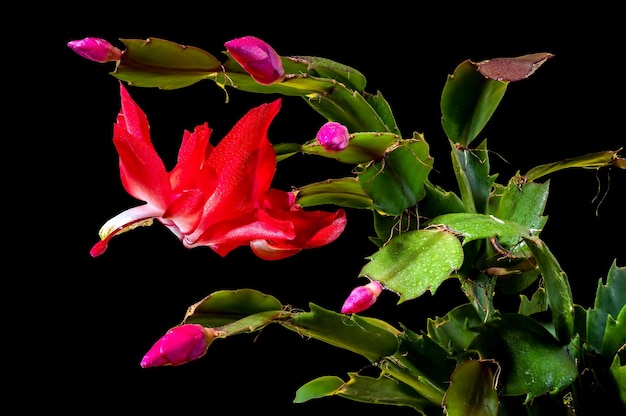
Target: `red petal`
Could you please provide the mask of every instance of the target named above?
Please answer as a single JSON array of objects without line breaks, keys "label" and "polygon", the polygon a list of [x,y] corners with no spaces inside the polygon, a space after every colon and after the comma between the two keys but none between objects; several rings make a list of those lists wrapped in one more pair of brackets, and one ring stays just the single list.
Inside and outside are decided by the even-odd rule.
[{"label": "red petal", "polygon": [[259,106],[249,111],[218,144],[208,158],[207,162],[217,175],[217,188],[207,203],[202,223],[199,226],[197,237],[213,224],[245,215],[254,211],[261,201],[262,197],[269,188],[276,169],[276,157],[272,146],[267,137],[267,131],[271,122],[278,112],[282,102],[278,99],[273,102]]},{"label": "red petal", "polygon": [[305,211],[301,209],[287,211],[272,211],[268,214],[278,219],[285,221],[290,221],[294,226],[296,234],[292,240],[278,241],[273,241],[272,245],[278,249],[282,248],[287,249],[298,248],[302,249],[319,247],[330,243],[337,239],[344,230],[347,223],[346,215],[344,210],[340,209],[334,212],[316,211]]},{"label": "red petal", "polygon": [[143,138],[148,143],[150,143],[149,124],[146,116],[142,109],[140,108],[130,96],[128,92],[120,81],[121,110],[120,115],[124,116],[125,129],[132,135],[138,138]]},{"label": "red petal", "polygon": [[124,188],[131,195],[162,209],[166,208],[171,198],[171,189],[165,167],[153,146],[150,139],[148,123],[144,113],[132,99],[121,83],[122,109],[118,116],[118,122],[114,126],[114,135],[113,140],[120,158],[120,174]]},{"label": "red petal", "polygon": [[198,189],[191,189],[178,196],[162,215],[162,218],[167,219],[171,219],[183,234],[189,234],[196,228],[202,217],[202,209],[205,199],[205,195]]},{"label": "red petal", "polygon": [[173,191],[182,190],[197,187],[202,187],[206,184],[200,183],[198,175],[206,161],[207,157],[212,151],[213,147],[209,142],[209,138],[212,130],[209,128],[207,123],[195,127],[193,134],[185,130],[178,156],[177,164],[170,174],[170,181]]},{"label": "red petal", "polygon": [[120,174],[123,186],[129,194],[164,210],[170,202],[171,196],[171,188],[165,166],[153,147],[141,139],[131,135],[117,124],[114,128],[114,136],[113,140],[119,156]]}]

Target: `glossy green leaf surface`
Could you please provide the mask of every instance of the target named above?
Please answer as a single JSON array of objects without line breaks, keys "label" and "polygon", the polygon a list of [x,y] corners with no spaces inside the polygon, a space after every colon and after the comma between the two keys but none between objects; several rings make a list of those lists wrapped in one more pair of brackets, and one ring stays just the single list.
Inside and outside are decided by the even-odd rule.
[{"label": "glossy green leaf surface", "polygon": [[403,362],[411,362],[414,374],[423,376],[442,389],[446,389],[453,371],[457,361],[449,354],[449,349],[445,348],[434,340],[429,334],[423,333],[418,334],[412,331],[407,328],[403,328],[403,332],[399,335],[400,343],[399,350],[397,356],[403,357]]},{"label": "glossy green leaf surface", "polygon": [[518,313],[528,316],[538,313],[547,311],[547,301],[544,288],[540,287],[535,292],[529,300],[525,295],[521,295],[520,304],[518,311]]},{"label": "glossy green leaf surface", "polygon": [[344,85],[339,83],[335,83],[330,92],[313,96],[307,96],[307,103],[320,114],[330,121],[336,121],[346,126],[350,133],[357,132],[390,132],[383,119],[362,95],[348,88]]},{"label": "glossy green leaf surface", "polygon": [[[307,73],[317,77],[332,79],[344,84],[348,88],[362,93],[366,85],[366,78],[360,71],[348,66],[326,58],[307,56],[291,56],[286,58],[305,65]],[[291,69],[287,66],[285,69],[287,71]]]},{"label": "glossy green leaf surface", "polygon": [[444,405],[447,416],[496,416],[498,413],[498,395],[494,386],[495,382],[494,378],[494,364],[486,361],[470,360],[466,360],[458,366],[452,375],[450,386],[447,391],[444,400]]},{"label": "glossy green leaf surface", "polygon": [[327,310],[310,302],[310,312],[295,313],[289,320],[281,322],[285,327],[294,331],[303,336],[317,339],[340,348],[346,349],[361,355],[373,362],[385,356],[392,355],[397,351],[399,342],[398,337],[399,331],[386,322],[377,319],[354,315],[347,315]]},{"label": "glossy green leaf surface", "polygon": [[[223,88],[231,87],[244,91],[267,94],[281,94],[287,96],[300,96],[306,99],[307,103],[327,120],[339,122],[347,127],[350,132],[389,132],[390,130],[374,108],[369,103],[362,94],[333,79],[325,78],[304,73],[289,74],[283,81],[267,85],[257,83],[244,71],[242,67],[230,58],[224,64],[224,72],[211,74],[210,78]],[[281,57],[287,71],[289,67],[287,62],[288,58]],[[387,122],[389,116],[385,115]]]},{"label": "glossy green leaf surface", "polygon": [[252,289],[241,289],[237,290],[224,290],[215,292],[209,295],[200,301],[189,307],[184,320],[185,323],[194,323],[201,324],[208,327],[217,327],[228,324],[254,314],[261,312],[281,312],[283,308],[282,304],[274,297]]},{"label": "glossy green leaf surface", "polygon": [[310,400],[334,395],[341,386],[345,383],[341,378],[334,376],[323,376],[308,382],[297,390],[294,401],[294,403],[303,403]]},{"label": "glossy green leaf surface", "polygon": [[488,209],[488,201],[496,176],[490,176],[489,171],[490,167],[485,140],[475,149],[468,149],[452,147],[452,159],[453,167],[464,205],[467,212],[487,213]]},{"label": "glossy green leaf surface", "polygon": [[309,184],[297,189],[296,198],[296,202],[303,207],[332,204],[344,207],[374,209],[373,202],[370,197],[365,194],[360,184],[356,178],[348,177]]},{"label": "glossy green leaf surface", "polygon": [[[549,181],[543,184],[537,183],[527,183],[520,185],[512,179],[502,193],[497,211],[493,214],[498,218],[511,221],[524,226],[532,230],[541,230],[548,219],[543,214],[547,202],[549,191]],[[525,248],[525,244],[519,242],[519,238],[503,237],[499,238],[499,243],[510,251],[521,255]]]},{"label": "glossy green leaf surface", "polygon": [[625,159],[619,156],[620,149],[613,151],[606,151],[588,154],[566,159],[558,162],[540,165],[529,170],[524,176],[525,180],[529,181],[533,181],[546,175],[566,169],[575,168],[594,168],[596,169],[609,166],[615,166],[621,169],[626,169]]},{"label": "glossy green leaf surface", "polygon": [[503,220],[491,215],[472,213],[451,213],[438,216],[429,221],[427,225],[434,226],[444,226],[448,229],[463,236],[463,243],[464,245],[473,240],[488,238],[494,236],[498,236],[510,238],[533,238],[531,233],[528,228],[514,222]]},{"label": "glossy green leaf surface", "polygon": [[549,331],[532,318],[517,314],[501,314],[500,317],[475,328],[478,333],[469,348],[478,349],[483,359],[492,359],[501,366],[498,388],[503,395],[526,395],[526,402],[546,393],[555,393],[569,386],[578,376],[577,366],[567,346],[559,343]]},{"label": "glossy green leaf surface", "polygon": [[440,230],[418,230],[404,233],[395,237],[376,253],[367,258],[371,261],[362,268],[359,276],[366,276],[379,282],[400,295],[399,303],[419,297],[428,290],[433,294],[444,280],[448,278],[452,272],[459,268],[463,262],[464,254],[460,242],[454,234]]},{"label": "glossy green leaf surface", "polygon": [[380,92],[375,95],[368,94],[364,97],[376,112],[387,127],[388,131],[395,134],[400,135],[400,131],[398,127],[390,105]]},{"label": "glossy green leaf surface", "polygon": [[441,214],[465,212],[465,208],[461,199],[454,192],[448,191],[437,185],[433,184],[430,180],[426,180],[424,184],[425,195],[419,204],[420,214],[427,218],[431,218]]},{"label": "glossy green leaf surface", "polygon": [[545,243],[539,240],[535,241],[528,240],[528,245],[537,262],[537,264],[542,275],[548,304],[557,338],[562,344],[569,344],[574,334],[574,320],[575,316],[573,300],[571,289],[567,276],[554,256]]},{"label": "glossy green leaf surface", "polygon": [[[259,331],[268,325],[290,317],[290,313],[281,311],[266,311],[253,314],[215,328],[217,330],[220,337],[225,337],[239,334]],[[197,322],[194,319],[186,320],[186,323],[195,323],[204,324],[201,320]]]},{"label": "glossy green leaf surface", "polygon": [[276,154],[277,163],[301,152],[301,145],[297,143],[278,143],[273,145],[274,150]]},{"label": "glossy green leaf surface", "polygon": [[477,137],[493,114],[505,93],[508,83],[486,78],[476,70],[476,65],[467,59],[457,67],[452,75],[448,76],[441,98],[442,126],[447,136],[453,143],[457,143],[466,148]]},{"label": "glossy green leaf surface", "polygon": [[619,393],[620,399],[623,405],[626,406],[626,360],[622,362],[617,354],[613,360],[609,370],[612,376],[616,383]]},{"label": "glossy green leaf surface", "polygon": [[445,391],[426,377],[411,363],[402,356],[396,355],[392,357],[387,357],[380,361],[377,365],[381,370],[382,374],[386,374],[390,377],[408,385],[423,397],[432,403],[441,404]]},{"label": "glossy green leaf surface", "polygon": [[[498,313],[493,303],[494,295],[495,291],[496,277],[486,273],[480,272],[469,278],[463,278],[460,280],[462,289],[468,299],[476,312],[482,321],[486,321],[492,318],[492,316]],[[459,272],[462,276],[466,275],[463,268]],[[475,247],[478,244],[470,244]]]},{"label": "glossy green leaf surface", "polygon": [[294,403],[301,403],[316,398],[335,395],[363,403],[381,404],[412,407],[417,410],[434,409],[434,405],[422,397],[407,385],[391,378],[381,376],[377,378],[373,377],[362,376],[356,373],[349,373],[349,380],[345,382],[339,378],[327,376],[310,381],[298,389]]},{"label": "glossy green leaf surface", "polygon": [[416,205],[419,200],[424,196],[423,186],[432,168],[433,160],[429,154],[429,146],[422,136],[417,135],[414,139],[400,141],[386,153],[383,159],[368,165],[358,173],[358,179],[366,194],[370,196],[378,210],[389,215],[400,215],[407,209]]},{"label": "glossy green leaf surface", "polygon": [[[533,264],[530,260],[522,259],[517,261],[504,272],[508,274],[498,275],[497,282],[497,288],[499,292],[506,294],[520,293],[528,287],[539,278],[540,274],[538,269]],[[518,246],[513,246],[513,253],[518,251],[514,249]],[[524,252],[519,254],[524,257]]]},{"label": "glossy green leaf surface", "polygon": [[216,84],[223,88],[229,87],[248,92],[267,94],[280,94],[286,96],[299,96],[303,97],[320,94],[325,94],[334,88],[335,83],[330,79],[312,77],[304,75],[295,76],[272,84],[261,84],[257,82],[239,66],[234,68],[240,72],[233,72],[232,66],[225,66],[226,72],[220,72],[212,73],[207,79],[213,80]]},{"label": "glossy green leaf surface", "polygon": [[127,82],[131,85],[141,87],[157,87],[163,89],[175,89],[188,86],[206,78],[210,74],[222,71],[221,62],[211,54],[196,47],[182,45],[158,38],[149,38],[144,40],[140,39],[120,39],[126,47],[121,59],[112,75],[119,79]]},{"label": "glossy green leaf surface", "polygon": [[429,337],[445,348],[454,353],[459,354],[468,349],[476,334],[471,328],[482,323],[481,319],[472,305],[468,303],[456,307],[449,311],[445,316],[427,320],[427,328]]},{"label": "glossy green leaf surface", "polygon": [[626,267],[618,267],[614,260],[608,273],[605,284],[600,280],[597,288],[594,308],[587,310],[587,342],[595,352],[609,358],[616,354],[619,348],[623,348],[626,343]]}]

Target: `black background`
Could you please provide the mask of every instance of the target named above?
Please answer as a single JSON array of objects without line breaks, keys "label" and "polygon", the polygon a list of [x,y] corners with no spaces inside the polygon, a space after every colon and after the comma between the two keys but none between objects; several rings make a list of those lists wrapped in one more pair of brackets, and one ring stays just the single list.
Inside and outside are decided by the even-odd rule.
[{"label": "black background", "polygon": [[[473,10],[420,8],[362,7],[343,8],[302,3],[265,5],[257,10],[221,2],[197,8],[180,4],[166,6],[76,8],[58,19],[44,40],[51,57],[31,56],[37,64],[32,82],[40,87],[30,104],[41,111],[42,129],[25,125],[27,151],[36,153],[37,183],[19,187],[36,200],[36,216],[28,218],[40,242],[35,259],[21,263],[37,277],[27,282],[28,297],[17,317],[30,319],[27,342],[33,367],[19,385],[35,393],[52,392],[44,406],[67,412],[197,412],[216,413],[267,410],[282,414],[313,415],[325,410],[360,411],[371,414],[414,414],[410,409],[360,404],[336,397],[292,404],[297,387],[321,375],[344,375],[368,366],[363,358],[316,341],[304,339],[276,325],[257,333],[215,341],[204,358],[180,367],[141,369],[138,363],[154,341],[183,318],[187,307],[215,290],[250,287],[275,296],[283,303],[306,309],[309,301],[337,311],[352,288],[364,282],[356,277],[375,247],[366,239],[372,232],[369,212],[348,211],[348,229],[334,244],[277,262],[263,262],[242,247],[223,259],[206,248],[187,249],[160,224],[115,237],[104,255],[93,260],[88,254],[102,223],[120,211],[137,204],[121,187],[111,129],[120,106],[117,80],[108,74],[115,67],[84,60],[67,48],[66,42],[89,36],[105,38],[121,47],[119,39],[157,37],[202,48],[220,58],[224,41],[250,34],[266,40],[282,55],[323,56],[359,69],[368,78],[367,92],[381,91],[391,105],[402,133],[424,132],[436,162],[432,181],[454,190],[448,144],[440,125],[439,98],[447,76],[460,62],[549,51],[555,55],[529,79],[510,85],[498,110],[483,133],[494,153],[491,172],[500,172],[499,182],[535,166],[590,152],[616,149],[624,145],[622,76],[619,71],[624,39],[614,11],[593,9],[503,11],[484,4]],[[546,213],[550,218],[542,236],[572,280],[575,301],[589,308],[599,279],[605,276],[613,260],[625,266],[622,219],[625,178],[623,171],[572,170],[553,175]],[[177,91],[131,88],[130,93],[149,116],[154,144],[168,166],[172,167],[183,131],[208,120],[215,144],[249,108],[275,98],[230,90],[230,101],[208,80]],[[462,301],[456,281],[447,281],[437,293],[397,306],[397,297],[385,292],[368,313],[420,331],[426,318],[444,314],[454,302]],[[312,138],[323,121],[301,98],[287,97],[269,132],[271,142],[303,142]],[[348,173],[348,167],[310,157],[297,157],[279,164],[273,187],[284,189]]]}]

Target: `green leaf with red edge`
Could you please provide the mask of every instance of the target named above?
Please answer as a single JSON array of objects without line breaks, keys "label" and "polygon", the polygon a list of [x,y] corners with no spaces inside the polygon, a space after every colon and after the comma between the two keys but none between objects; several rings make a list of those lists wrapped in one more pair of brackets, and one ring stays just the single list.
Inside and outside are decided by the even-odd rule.
[{"label": "green leaf with red edge", "polygon": [[112,75],[119,79],[127,82],[131,85],[141,87],[156,87],[169,90],[188,86],[207,78],[210,74],[222,71],[221,63],[215,56],[201,49],[191,46],[182,45],[169,41],[157,38],[150,38],[146,39],[120,39],[126,47],[118,64]]}]

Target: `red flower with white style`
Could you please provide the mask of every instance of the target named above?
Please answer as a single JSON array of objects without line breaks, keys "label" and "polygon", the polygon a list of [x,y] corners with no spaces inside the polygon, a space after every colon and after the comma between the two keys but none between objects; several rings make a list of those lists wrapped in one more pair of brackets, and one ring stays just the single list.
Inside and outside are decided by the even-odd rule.
[{"label": "red flower with white style", "polygon": [[207,246],[223,257],[238,246],[249,245],[255,254],[261,258],[270,260],[281,259],[295,254],[303,249],[319,247],[333,242],[344,230],[346,223],[345,211],[341,209],[334,212],[306,211],[297,205],[293,193],[270,188],[276,168],[276,154],[266,135],[269,125],[280,109],[281,99],[259,106],[249,111],[214,148],[209,142],[210,130],[207,123],[197,126],[193,132],[185,131],[175,167],[168,173],[151,142],[147,117],[120,82],[121,109],[114,127],[114,143],[119,155],[120,172],[123,186],[129,194],[147,203],[126,210],[108,221],[100,230],[100,240],[89,252],[95,257],[102,254],[113,236],[141,225],[150,225],[155,218],[166,226],[188,247]]}]

